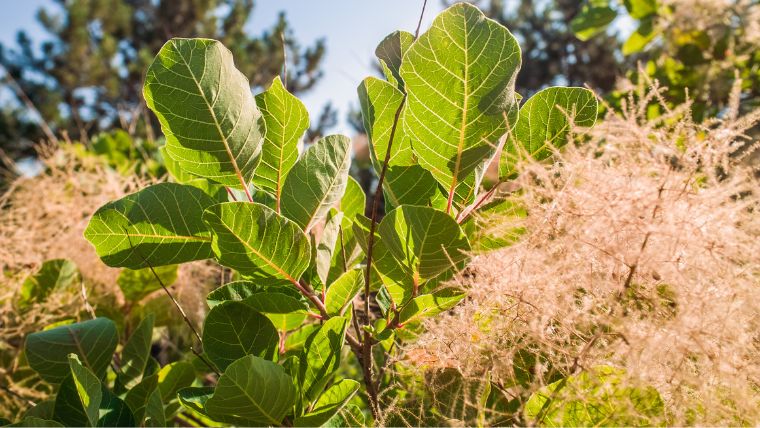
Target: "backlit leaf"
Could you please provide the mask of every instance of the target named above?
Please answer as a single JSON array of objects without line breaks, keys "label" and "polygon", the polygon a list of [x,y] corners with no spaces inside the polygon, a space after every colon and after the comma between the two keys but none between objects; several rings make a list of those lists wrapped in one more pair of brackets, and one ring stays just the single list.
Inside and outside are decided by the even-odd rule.
[{"label": "backlit leaf", "polygon": [[309,126],[309,118],[307,110],[300,100],[287,91],[279,77],[277,75],[268,89],[255,97],[256,103],[262,114],[266,125],[266,132],[261,157],[261,162],[257,168],[253,180],[255,185],[272,192],[277,200],[279,200],[285,178],[288,173],[295,163],[298,157],[298,144],[299,140]]},{"label": "backlit leaf", "polygon": [[135,269],[146,268],[150,263],[153,267],[211,258],[211,234],[201,220],[203,210],[215,203],[211,198],[198,188],[174,183],[160,183],[148,187],[115,201],[107,203],[96,211],[84,233],[85,238],[94,246],[99,257],[109,266]]},{"label": "backlit leaf", "polygon": [[325,391],[314,404],[310,412],[294,420],[294,426],[299,427],[316,427],[321,426],[341,410],[354,395],[359,388],[359,383],[350,379],[344,379],[332,386]]},{"label": "backlit leaf", "polygon": [[417,284],[460,266],[469,258],[466,252],[470,250],[466,236],[454,219],[444,213],[433,208],[416,206],[402,205],[386,215],[378,226],[378,232],[384,245],[397,261],[405,267]]},{"label": "backlit leaf", "polygon": [[331,207],[342,198],[345,191],[350,163],[350,139],[342,135],[331,135],[321,139],[309,147],[298,160],[286,178],[283,186],[281,204],[282,214],[291,219],[303,230],[308,232],[314,224],[324,218]]},{"label": "backlit leaf", "polygon": [[45,300],[47,296],[56,290],[63,289],[75,283],[80,279],[80,275],[76,265],[72,261],[65,259],[55,259],[44,261],[38,271],[24,280],[19,293],[18,304],[20,308],[24,308],[35,302],[40,302]]},{"label": "backlit leaf", "polygon": [[348,319],[338,316],[329,319],[314,333],[307,340],[305,344],[305,364],[301,365],[302,374],[302,390],[307,400],[313,400],[317,398],[334,373],[340,365],[342,348],[348,323]]},{"label": "backlit leaf", "polygon": [[146,74],[144,89],[144,95],[147,105],[157,116],[166,139],[166,152],[187,172],[213,180],[226,186],[242,188],[251,180],[261,152],[264,124],[253,97],[247,78],[235,68],[231,52],[220,42],[208,39],[184,39],[176,38],[170,40],[162,47]]},{"label": "backlit leaf", "polygon": [[395,31],[383,39],[376,48],[375,54],[380,62],[384,74],[387,80],[396,86],[399,90],[404,91],[404,86],[399,71],[401,64],[404,55],[411,45],[414,40],[414,35],[405,31]]},{"label": "backlit leaf", "polygon": [[421,166],[428,170],[453,198],[457,186],[491,155],[500,138],[515,121],[517,113],[517,100],[514,87],[516,76],[521,64],[521,53],[517,41],[505,27],[486,17],[476,7],[466,3],[456,3],[437,16],[433,22],[432,27],[418,38],[405,54],[400,73],[406,87],[408,99],[403,116],[405,133],[411,138],[413,150]]},{"label": "backlit leaf", "polygon": [[431,294],[420,295],[411,300],[402,310],[399,316],[399,322],[403,324],[415,321],[419,319],[436,315],[453,307],[467,295],[459,290],[451,288],[447,288],[435,292]]},{"label": "backlit leaf", "polygon": [[584,127],[590,127],[594,125],[597,115],[598,103],[594,94],[589,89],[574,87],[551,87],[538,92],[526,101],[519,113],[519,118],[511,137],[505,146],[500,163],[500,175],[507,176],[514,173],[514,164],[523,152],[537,160],[543,160],[552,154],[552,148],[559,148],[565,145],[571,128],[570,118],[573,122],[571,126]]},{"label": "backlit leaf", "polygon": [[331,284],[327,290],[325,300],[325,306],[329,315],[341,315],[345,309],[351,302],[356,295],[364,287],[364,278],[362,269],[352,269],[340,276]]},{"label": "backlit leaf", "polygon": [[292,283],[297,281],[308,267],[311,249],[309,239],[295,223],[279,215],[271,209],[260,204],[243,202],[231,202],[212,206],[203,214],[203,219],[213,232],[213,250],[217,258],[222,265],[235,269],[241,273],[253,276],[262,276],[286,279]]},{"label": "backlit leaf", "polygon": [[[371,158],[376,171],[380,171],[387,154],[390,137],[397,111],[402,102],[404,97],[403,93],[392,84],[374,77],[368,77],[357,88],[364,126],[369,141]],[[410,140],[405,134],[400,119],[394,134],[388,165],[411,165],[415,163]]]}]

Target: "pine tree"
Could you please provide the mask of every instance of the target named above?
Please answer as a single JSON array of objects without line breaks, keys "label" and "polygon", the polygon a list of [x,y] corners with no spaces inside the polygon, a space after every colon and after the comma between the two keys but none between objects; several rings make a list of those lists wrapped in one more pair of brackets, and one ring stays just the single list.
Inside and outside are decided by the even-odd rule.
[{"label": "pine tree", "polygon": [[[66,133],[72,139],[86,140],[95,133],[118,127],[127,129],[137,135],[149,136],[155,123],[149,117],[142,98],[142,80],[149,63],[166,40],[173,37],[207,37],[221,40],[241,62],[237,66],[248,78],[253,89],[261,89],[281,72],[287,55],[287,88],[294,93],[306,91],[318,81],[322,74],[320,66],[325,53],[324,40],[303,48],[295,39],[284,14],[280,14],[273,26],[259,35],[250,36],[244,28],[254,10],[254,0],[55,0],[62,11],[53,14],[42,8],[36,17],[51,37],[36,49],[26,32],[19,32],[16,47],[0,46],[0,63],[8,74],[6,80],[19,97],[27,97],[56,134]],[[0,148],[6,149],[13,158],[30,151],[30,143],[41,136],[38,128],[32,125],[27,108],[5,108],[0,117]]]},{"label": "pine tree", "polygon": [[520,42],[523,54],[521,71],[518,76],[517,91],[524,96],[528,96],[548,85],[582,86],[587,84],[604,94],[612,89],[621,70],[619,58],[620,42],[614,34],[604,34],[585,42],[578,39],[570,27],[570,22],[579,13],[584,2],[577,0],[547,0],[543,1],[521,0],[512,1],[498,0],[482,0],[476,2],[486,15],[506,26]]}]

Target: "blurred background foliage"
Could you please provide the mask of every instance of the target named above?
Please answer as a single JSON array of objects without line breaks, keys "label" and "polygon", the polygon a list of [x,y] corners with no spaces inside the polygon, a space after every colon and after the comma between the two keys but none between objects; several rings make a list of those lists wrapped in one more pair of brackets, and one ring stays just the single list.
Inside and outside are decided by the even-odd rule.
[{"label": "blurred background foliage", "polygon": [[[318,40],[309,46],[301,46],[293,35],[284,13],[263,34],[249,35],[243,28],[252,16],[254,0],[56,0],[62,12],[56,14],[40,8],[36,17],[49,35],[38,50],[26,32],[19,31],[16,46],[0,45],[0,64],[4,68],[5,82],[19,99],[15,106],[4,106],[0,113],[0,148],[12,159],[35,154],[31,146],[45,136],[49,139],[62,137],[87,143],[100,132],[120,129],[151,142],[159,132],[156,120],[148,115],[142,96],[142,80],[149,63],[166,40],[173,37],[207,37],[221,40],[232,52],[235,58],[246,58],[237,65],[249,80],[253,90],[260,90],[282,71],[287,59],[287,88],[296,95],[313,87],[322,75],[320,66],[325,53],[325,40]],[[329,125],[330,111],[327,107],[325,120]],[[38,111],[42,122],[32,119]]]},{"label": "blurred background foliage", "polygon": [[[0,178],[0,186],[13,171],[13,160],[35,157],[34,145],[43,140],[70,140],[82,144],[84,151],[102,156],[115,169],[160,176],[164,171],[157,147],[162,144],[157,121],[147,113],[141,91],[145,68],[166,39],[173,37],[209,37],[221,40],[241,62],[237,65],[248,78],[254,91],[262,91],[274,76],[287,70],[287,88],[298,96],[318,84],[322,74],[321,66],[327,50],[324,38],[305,46],[296,41],[284,12],[262,34],[248,34],[244,28],[254,12],[254,0],[53,0],[59,7],[59,13],[40,8],[36,17],[49,36],[37,47],[25,31],[19,31],[15,46],[0,45],[0,63],[3,82],[16,97],[0,106],[0,148],[4,173]],[[473,0],[487,15],[511,29],[523,48],[523,63],[516,87],[525,98],[548,85],[588,86],[604,97],[612,108],[621,109],[624,95],[641,82],[659,81],[671,106],[692,100],[692,114],[697,121],[720,115],[727,105],[734,78],[742,78],[741,107],[745,112],[760,104],[760,10],[756,0]],[[354,177],[369,191],[375,178],[364,155],[366,142],[358,109],[353,107],[345,121],[356,133]],[[304,141],[313,141],[339,122],[336,110],[328,103],[314,118]],[[648,113],[653,117],[663,113],[657,105]],[[445,6],[456,1],[441,0]]]}]

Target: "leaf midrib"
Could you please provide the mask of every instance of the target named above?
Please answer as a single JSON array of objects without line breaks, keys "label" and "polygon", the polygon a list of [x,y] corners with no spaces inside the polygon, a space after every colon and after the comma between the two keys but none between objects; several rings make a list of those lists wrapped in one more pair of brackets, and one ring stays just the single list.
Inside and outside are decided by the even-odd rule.
[{"label": "leaf midrib", "polygon": [[235,156],[233,155],[226,137],[219,124],[217,118],[211,105],[206,97],[206,95],[196,78],[195,74],[186,60],[180,49],[178,49],[176,43],[173,42],[174,46],[188,71],[191,78],[195,84],[211,116],[215,126],[231,162],[237,176],[244,190],[247,188],[246,184],[236,160]]},{"label": "leaf midrib", "polygon": [[462,115],[460,129],[459,141],[457,149],[457,155],[455,165],[452,176],[452,183],[449,192],[449,199],[447,203],[446,213],[450,212],[454,194],[457,187],[459,170],[461,166],[461,161],[467,125],[467,118],[469,94],[469,89],[468,85],[469,77],[469,65],[468,51],[469,47],[468,43],[467,18],[465,15],[463,21],[464,45],[464,58],[463,95],[464,101],[462,109]]},{"label": "leaf midrib", "polygon": [[237,234],[218,216],[219,222],[226,230],[247,248],[257,256],[264,261],[282,275],[289,281],[294,284],[298,284],[298,282],[278,265],[272,261],[272,260],[265,256],[253,247],[245,240]]}]

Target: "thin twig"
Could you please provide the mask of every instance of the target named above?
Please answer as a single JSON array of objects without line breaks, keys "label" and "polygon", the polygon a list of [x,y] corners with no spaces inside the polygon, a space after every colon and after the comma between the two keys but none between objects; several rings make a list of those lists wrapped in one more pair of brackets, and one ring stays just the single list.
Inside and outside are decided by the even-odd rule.
[{"label": "thin twig", "polygon": [[420,14],[419,18],[414,37],[415,40],[419,37],[419,33],[421,26],[427,2],[427,0],[424,0],[422,10]]},{"label": "thin twig", "polygon": [[[176,298],[170,292],[152,266],[131,242],[131,237],[126,228],[124,228],[130,247],[134,253],[138,255],[148,267],[155,278],[181,315],[187,325],[195,336],[202,350],[203,348],[203,341],[201,336],[195,328]],[[202,352],[197,350],[192,346],[190,346],[190,350],[215,373],[219,376],[221,375],[212,364],[203,357]]]},{"label": "thin twig", "polygon": [[21,87],[6,68],[2,65],[0,65],[0,69],[4,70],[6,79],[14,88],[17,95],[28,108],[36,113],[38,117],[38,124],[43,131],[43,132],[49,140],[57,144],[59,143],[59,141],[51,129],[44,120],[44,118],[31,100],[26,94]]}]

